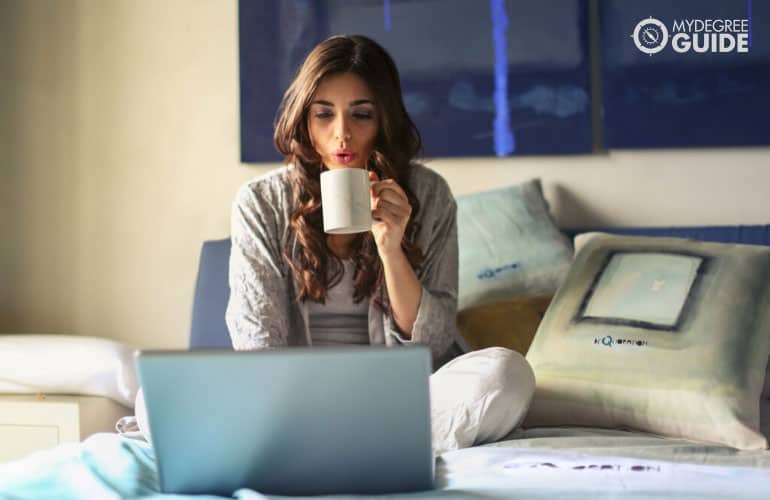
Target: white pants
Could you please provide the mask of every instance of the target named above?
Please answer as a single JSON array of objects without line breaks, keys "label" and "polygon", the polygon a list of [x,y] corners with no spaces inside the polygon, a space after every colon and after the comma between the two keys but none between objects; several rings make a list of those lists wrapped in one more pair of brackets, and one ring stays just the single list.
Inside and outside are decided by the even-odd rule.
[{"label": "white pants", "polygon": [[517,352],[501,347],[493,347],[467,353],[454,359],[443,366],[430,376],[430,389],[433,451],[435,456],[447,451],[500,440],[521,423],[529,407],[535,388],[534,373],[525,358]]},{"label": "white pants", "polygon": [[[430,395],[433,451],[436,456],[443,452],[499,440],[512,431],[523,419],[528,409],[534,391],[535,381],[533,371],[523,356],[516,352],[502,347],[495,347],[469,352],[450,361],[430,376]],[[141,387],[136,398],[135,411],[138,428],[149,439],[149,429]]]}]

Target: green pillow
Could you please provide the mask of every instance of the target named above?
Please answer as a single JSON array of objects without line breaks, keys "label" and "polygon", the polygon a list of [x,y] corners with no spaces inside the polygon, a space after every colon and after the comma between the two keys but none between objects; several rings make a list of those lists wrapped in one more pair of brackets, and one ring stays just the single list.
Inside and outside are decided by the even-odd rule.
[{"label": "green pillow", "polygon": [[537,389],[525,426],[580,425],[614,428],[631,428],[667,436],[717,443],[741,449],[766,449],[767,441],[759,431],[759,404],[770,347],[770,247],[709,243],[673,238],[615,236],[594,234],[581,246],[571,269],[544,316],[527,355],[536,375]]},{"label": "green pillow", "polygon": [[554,293],[566,274],[572,259],[572,247],[569,238],[562,234],[552,219],[547,202],[543,196],[539,178],[524,183],[491,191],[481,192],[457,197],[457,215],[459,254],[459,277],[458,306],[460,310],[477,305],[502,301],[513,298]]}]

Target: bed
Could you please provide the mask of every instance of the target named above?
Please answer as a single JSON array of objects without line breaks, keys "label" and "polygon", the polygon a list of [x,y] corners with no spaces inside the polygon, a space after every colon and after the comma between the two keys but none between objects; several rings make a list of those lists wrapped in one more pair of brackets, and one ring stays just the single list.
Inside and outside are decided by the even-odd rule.
[{"label": "bed", "polygon": [[[500,442],[446,453],[437,458],[435,488],[431,491],[389,496],[393,498],[490,498],[511,499],[596,498],[700,498],[765,499],[770,497],[770,451],[739,452],[725,447],[661,438],[637,432],[584,428],[541,428],[516,431]],[[16,462],[0,466],[0,498],[24,498],[187,498],[183,496],[160,494],[151,446],[138,437],[104,433],[94,435],[79,444],[69,444],[36,453]],[[272,498],[249,490],[233,491],[234,498]],[[189,498],[221,498],[193,496]]]},{"label": "bed", "polygon": [[[498,498],[537,499],[570,498],[701,498],[770,499],[770,451],[765,449],[739,450],[734,447],[692,440],[671,438],[631,429],[578,425],[520,427],[498,442],[445,453],[436,458],[435,490],[389,497],[394,498]],[[137,432],[120,434],[111,433],[95,434],[81,443],[63,445],[29,455],[24,459],[0,465],[0,498],[186,498],[160,494],[152,449]],[[228,295],[227,268],[230,241],[224,238],[203,243],[194,298],[190,349],[231,349],[223,315]],[[770,226],[714,226],[710,227],[604,228],[606,232],[636,235],[676,236],[708,241],[770,245]],[[762,398],[761,403],[761,430],[767,436],[770,400]],[[246,489],[233,492],[235,498],[270,498]],[[561,230],[570,239],[584,230]]]}]

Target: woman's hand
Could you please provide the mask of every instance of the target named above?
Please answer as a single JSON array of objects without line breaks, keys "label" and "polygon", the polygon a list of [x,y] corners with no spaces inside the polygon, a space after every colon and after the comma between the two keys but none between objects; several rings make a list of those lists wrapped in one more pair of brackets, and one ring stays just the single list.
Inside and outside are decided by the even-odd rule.
[{"label": "woman's hand", "polygon": [[373,183],[370,188],[373,222],[372,231],[379,255],[383,259],[401,254],[401,243],[412,212],[412,208],[404,191],[393,179],[380,180],[375,172],[369,171],[369,178]]},{"label": "woman's hand", "polygon": [[409,261],[401,248],[401,243],[412,212],[412,208],[403,189],[392,178],[380,182],[376,173],[369,171],[369,178],[373,183],[370,188],[373,221],[372,232],[383,267],[385,282],[390,302],[392,317],[402,336],[411,340],[414,324],[416,320],[422,293],[422,287]]}]

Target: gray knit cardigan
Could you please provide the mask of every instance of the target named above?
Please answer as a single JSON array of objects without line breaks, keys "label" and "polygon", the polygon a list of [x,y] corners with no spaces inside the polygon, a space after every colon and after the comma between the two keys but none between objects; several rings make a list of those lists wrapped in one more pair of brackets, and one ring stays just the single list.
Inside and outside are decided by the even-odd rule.
[{"label": "gray knit cardigan", "polygon": [[[281,253],[288,243],[297,251],[296,238],[289,222],[292,203],[288,178],[290,166],[277,169],[244,184],[238,191],[232,207],[231,233],[232,247],[229,264],[230,296],[226,313],[226,321],[234,348],[238,351],[311,344],[306,303],[296,301],[296,282]],[[426,257],[416,276],[423,286],[411,340],[405,340],[400,334],[390,314],[383,313],[375,304],[369,304],[368,317],[370,343],[390,346],[417,343],[429,346],[435,362],[440,362],[467,349],[457,333],[456,322],[458,275],[458,254],[455,200],[446,181],[437,173],[420,164],[413,164],[410,173],[410,186],[421,206],[416,216],[420,225],[414,241]]]}]

